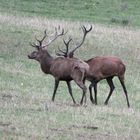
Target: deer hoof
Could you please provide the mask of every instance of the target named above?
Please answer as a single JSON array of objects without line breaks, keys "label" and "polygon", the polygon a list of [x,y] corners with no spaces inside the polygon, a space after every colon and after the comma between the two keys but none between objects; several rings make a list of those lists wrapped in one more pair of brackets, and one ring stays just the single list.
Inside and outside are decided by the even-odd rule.
[{"label": "deer hoof", "polygon": [[76,103],[72,105],[75,107],[77,107],[81,105],[77,103]]},{"label": "deer hoof", "polygon": [[107,105],[109,103],[105,102],[104,105]]},{"label": "deer hoof", "polygon": [[87,104],[86,103],[82,106],[87,107]]},{"label": "deer hoof", "polygon": [[83,102],[80,102],[80,105],[83,105]]},{"label": "deer hoof", "polygon": [[94,103],[95,105],[95,101],[94,100],[91,101],[93,105]]}]

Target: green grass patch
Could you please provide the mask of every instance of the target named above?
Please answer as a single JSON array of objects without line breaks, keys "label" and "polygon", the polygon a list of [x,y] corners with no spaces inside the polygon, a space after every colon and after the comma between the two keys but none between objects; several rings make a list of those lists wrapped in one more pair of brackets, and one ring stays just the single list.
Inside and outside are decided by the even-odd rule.
[{"label": "green grass patch", "polygon": [[118,0],[119,1],[113,0],[87,0],[89,1],[80,0],[74,1],[76,0],[52,0],[54,1],[46,0],[39,0],[41,1],[33,0],[20,0],[22,1],[16,0],[1,0],[0,3],[0,12],[2,13],[6,13],[15,15],[30,16],[30,17],[35,16],[41,16],[46,18],[61,19],[69,20],[74,21],[84,21],[107,24],[114,24],[127,26],[126,25],[136,26],[140,26],[140,13],[139,9],[140,1],[138,0],[133,0],[135,1],[129,0],[124,0],[126,1]]}]

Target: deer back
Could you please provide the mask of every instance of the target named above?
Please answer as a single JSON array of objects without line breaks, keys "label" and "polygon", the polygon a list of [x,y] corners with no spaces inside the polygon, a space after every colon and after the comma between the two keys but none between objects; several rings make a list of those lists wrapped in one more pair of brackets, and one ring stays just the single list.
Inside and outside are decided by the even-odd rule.
[{"label": "deer back", "polygon": [[125,66],[120,58],[111,56],[106,56],[108,57],[98,57],[92,58],[86,61],[85,62],[89,64],[90,68],[89,69],[89,73],[87,74],[94,76],[99,78],[97,79],[103,79],[107,77],[112,76],[123,75],[125,72]]},{"label": "deer back", "polygon": [[67,78],[71,79],[71,78],[76,69],[78,69],[78,72],[83,73],[87,72],[89,69],[89,68],[88,64],[83,61],[79,59],[69,58],[59,57],[55,59],[54,59],[51,66],[50,70],[52,74],[52,76],[53,74],[55,78],[56,77],[60,79],[67,79]]}]

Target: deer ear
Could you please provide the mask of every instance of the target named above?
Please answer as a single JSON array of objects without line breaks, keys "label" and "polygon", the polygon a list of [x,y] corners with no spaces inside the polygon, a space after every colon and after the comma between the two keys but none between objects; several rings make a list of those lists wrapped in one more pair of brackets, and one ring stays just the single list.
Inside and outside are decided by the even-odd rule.
[{"label": "deer ear", "polygon": [[68,54],[69,58],[73,58],[74,54],[74,52],[71,52]]}]

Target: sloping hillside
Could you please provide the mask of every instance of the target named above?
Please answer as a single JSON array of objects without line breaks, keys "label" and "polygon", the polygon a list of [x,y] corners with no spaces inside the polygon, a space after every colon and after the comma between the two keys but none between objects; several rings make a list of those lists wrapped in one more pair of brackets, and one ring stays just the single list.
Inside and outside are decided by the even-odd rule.
[{"label": "sloping hillside", "polygon": [[100,23],[109,24],[127,25],[136,26],[140,26],[140,9],[139,11],[140,5],[140,1],[138,0],[109,0],[75,0],[38,0],[9,0],[1,0],[0,3],[0,12],[3,13],[9,13],[14,15],[31,16],[40,16],[48,18],[61,19],[71,20],[78,21],[87,21]]}]

